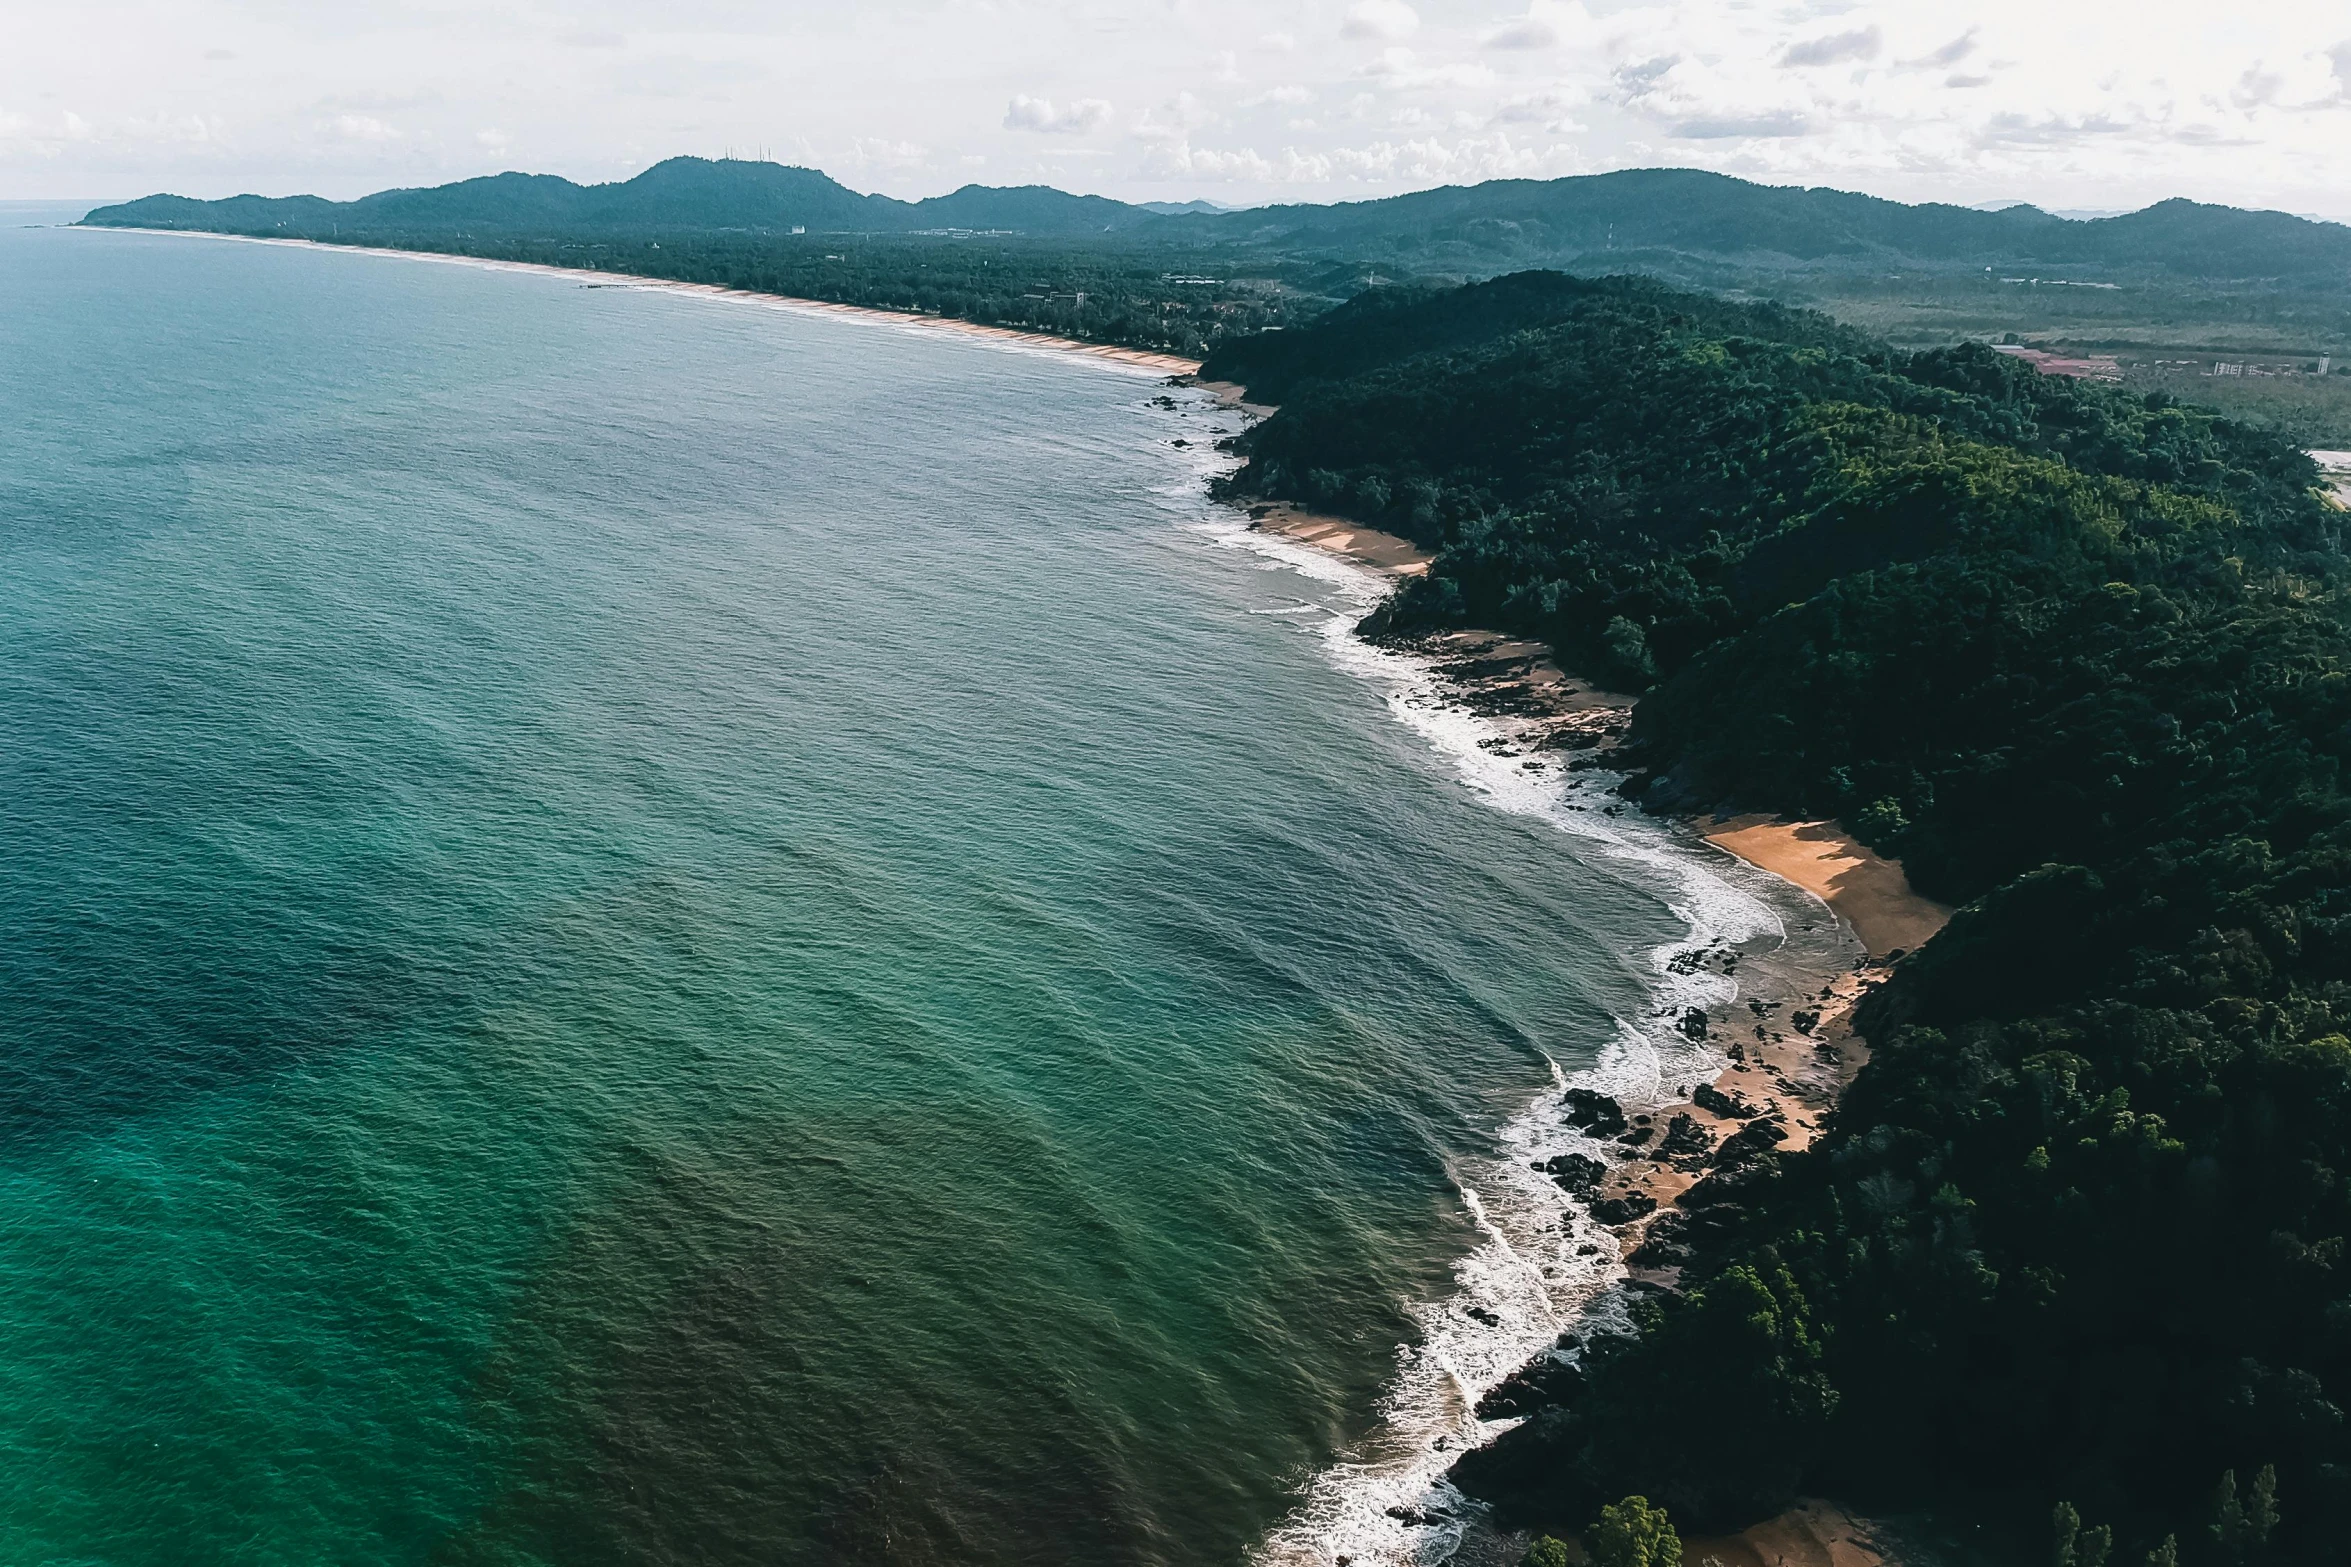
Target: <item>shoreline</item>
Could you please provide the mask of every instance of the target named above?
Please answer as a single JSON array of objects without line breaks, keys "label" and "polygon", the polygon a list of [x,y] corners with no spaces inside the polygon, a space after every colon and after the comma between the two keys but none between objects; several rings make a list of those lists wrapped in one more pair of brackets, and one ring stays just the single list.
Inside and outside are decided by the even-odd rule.
[{"label": "shoreline", "polygon": [[[1781,1129],[1771,1142],[1791,1151],[1813,1142],[1868,1051],[1850,1030],[1850,1011],[1872,985],[1869,964],[1827,978],[1818,997],[1797,993],[1766,1004],[1744,996],[1711,1009],[1721,1015],[1752,1009],[1754,1042],[1731,1040],[1725,1067],[1689,1100],[1621,1106],[1618,1145],[1600,1150],[1615,1164],[1600,1180],[1558,1184],[1625,1273],[1582,1302],[1568,1321],[1579,1330],[1623,1288],[1677,1288],[1680,1270],[1662,1253],[1679,1198],[1728,1158],[1719,1148],[1764,1125]],[[1458,631],[1380,644],[1427,659],[1450,694],[1479,717],[1511,719],[1533,767],[1557,765],[1550,752],[1573,752],[1568,768],[1600,770],[1628,724],[1633,699],[1597,689],[1559,667],[1547,645],[1488,631]],[[124,232],[314,249],[532,274],[591,287],[641,289],[907,328],[924,328],[1185,381],[1249,417],[1272,411],[1246,403],[1238,388],[1199,382],[1197,361],[950,318],[636,275],[444,253],[184,230],[120,229]],[[1820,899],[1859,936],[1859,921],[1837,903],[1861,897],[1833,879],[1855,876],[1885,902],[1884,863],[1825,824],[1792,824],[1742,819],[1701,835],[1719,849]],[[1354,562],[1395,582],[1427,573],[1433,558],[1406,539],[1298,508],[1262,503],[1250,508],[1251,527]],[[1788,1548],[1795,1539],[1819,1540],[1822,1531],[1790,1514],[1729,1541],[1703,1542],[1730,1567],[1808,1559]],[[1540,1350],[1493,1392],[1504,1393],[1550,1357]],[[1831,869],[1804,881],[1806,851],[1828,843],[1809,859]],[[1539,1102],[1554,1114],[1576,1101],[1565,1093]],[[1835,1556],[1836,1567],[1874,1564],[1878,1558]],[[1684,1125],[1694,1127],[1707,1146],[1696,1156]],[[1726,1031],[1733,1023],[1712,1017],[1707,1028]],[[1649,1150],[1671,1117],[1664,1145]],[[1863,935],[1874,958],[1885,955]]]},{"label": "shoreline", "polygon": [[1178,356],[933,315],[625,273],[572,268],[455,253],[341,244],[190,229],[157,229],[107,226],[87,227],[78,223],[60,226],[83,232],[136,234],[308,249],[321,252],[429,262],[574,280],[584,285],[657,291],[904,327],[923,328],[1047,352],[1077,356],[1170,377],[1196,377],[1202,363]]},{"label": "shoreline", "polygon": [[[1674,1237],[1682,1198],[1715,1171],[1739,1166],[1764,1148],[1800,1152],[1824,1135],[1842,1095],[1869,1058],[1868,1044],[1853,1031],[1853,1012],[1901,960],[1943,928],[1954,911],[1915,892],[1898,862],[1879,857],[1836,823],[1746,815],[1684,819],[1689,838],[1795,889],[1821,907],[1861,951],[1848,969],[1812,962],[1783,977],[1777,996],[1743,990],[1726,1004],[1685,1012],[1681,1032],[1721,1053],[1722,1069],[1684,1095],[1666,1092],[1653,1103],[1627,1103],[1587,1090],[1562,1090],[1557,1104],[1602,1156],[1567,1154],[1538,1165],[1581,1205],[1604,1237],[1613,1236],[1625,1276],[1589,1301],[1575,1324],[1579,1329],[1621,1292],[1678,1290],[1682,1260]],[[1575,750],[1570,770],[1600,770],[1629,725],[1634,698],[1602,690],[1560,668],[1547,645],[1490,631],[1464,630],[1382,643],[1430,659],[1453,696],[1476,715],[1518,719],[1526,751]],[[1692,1560],[1711,1555],[1728,1567],[1880,1567],[1892,1554],[1870,1525],[1824,1499],[1811,1498],[1732,1537],[1687,1540]],[[1434,557],[1401,537],[1292,506],[1256,500],[1243,503],[1251,529],[1306,544],[1398,582],[1425,574]],[[1563,1346],[1538,1353],[1479,1403],[1500,1418],[1520,1399],[1539,1395],[1538,1377]],[[1512,1561],[1525,1542],[1496,1540],[1477,1556]]]}]

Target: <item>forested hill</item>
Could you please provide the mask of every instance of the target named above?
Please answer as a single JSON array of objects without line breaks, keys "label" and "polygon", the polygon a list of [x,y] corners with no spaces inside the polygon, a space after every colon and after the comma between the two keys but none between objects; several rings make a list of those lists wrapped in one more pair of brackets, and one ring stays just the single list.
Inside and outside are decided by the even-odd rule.
[{"label": "forested hill", "polygon": [[1988,267],[2086,267],[2090,278],[2292,279],[2329,288],[2351,285],[2351,226],[2174,199],[2122,217],[2069,221],[2024,204],[1995,212],[1939,204],[1911,205],[1833,189],[1766,186],[1704,171],[1659,169],[1539,181],[1500,181],[1357,203],[1259,209],[1189,220],[1193,234],[1304,253],[1359,256],[1505,253],[1588,271],[1642,270],[1662,257],[1704,258],[1761,271],[1846,270],[1900,266],[1942,271]]},{"label": "forested hill", "polygon": [[1161,213],[1100,197],[1077,196],[1043,187],[993,188],[975,186],[915,203],[853,192],[819,171],[761,162],[680,157],[666,161],[623,183],[583,186],[555,176],[508,173],[438,187],[390,190],[345,203],[309,196],[278,198],[243,196],[209,202],[162,194],[92,212],[83,221],[96,226],[171,228],[312,238],[494,234],[565,238],[734,231],[904,234],[949,228],[1050,236],[1093,235],[1165,220]]},{"label": "forested hill", "polygon": [[1748,273],[1867,272],[1893,266],[1948,273],[2006,267],[2087,269],[2087,277],[2279,281],[2337,291],[2351,286],[2351,226],[2174,200],[2125,217],[2075,222],[2022,206],[1994,213],[1944,205],[1913,206],[1841,191],[1761,185],[1696,170],[1637,170],[1548,181],[1500,181],[1365,202],[1227,212],[1173,212],[1041,188],[972,188],[914,203],[855,193],[817,171],[759,162],[675,158],[623,183],[583,186],[552,176],[510,173],[429,189],[391,190],[350,202],[245,196],[209,202],[160,195],[90,213],[87,223],[442,245],[460,235],[599,240],[717,232],[903,235],[951,229],[1129,245],[1364,261],[1477,276],[1537,262],[1582,271],[1672,270],[1676,259],[1735,266]]},{"label": "forested hill", "polygon": [[1841,815],[1933,893],[1968,906],[1862,1012],[1873,1054],[1822,1144],[1710,1177],[1650,1255],[1683,1264],[1685,1292],[1641,1307],[1639,1334],[1597,1342],[1546,1409],[1457,1474],[1516,1520],[1575,1528],[1628,1492],[1664,1501],[1689,1531],[1736,1529],[1810,1493],[1986,1524],[2000,1559],[2046,1558],[2058,1503],[2094,1526],[2059,1562],[2121,1565],[2333,1562],[2351,1479],[2351,905],[2351,651],[2344,513],[2290,445],[2165,398],[2045,377],[1977,346],[1904,355],[1812,314],[1731,304],[1646,282],[1529,275],[1458,291],[1364,298],[1308,330],[1228,345],[1208,367],[1283,401],[1246,439],[1237,490],[1285,497],[1408,533],[1441,553],[1388,617],[1397,629],[1489,622],[1555,639],[1571,659],[1641,690],[1628,794],[1668,808],[1731,806]]}]

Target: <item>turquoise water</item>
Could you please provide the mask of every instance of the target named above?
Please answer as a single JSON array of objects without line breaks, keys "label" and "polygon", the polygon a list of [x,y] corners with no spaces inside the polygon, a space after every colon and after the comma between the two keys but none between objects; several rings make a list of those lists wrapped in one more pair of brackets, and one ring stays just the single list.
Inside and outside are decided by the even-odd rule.
[{"label": "turquoise water", "polygon": [[0,254],[0,1561],[12,1563],[1212,1563],[1245,1561],[1335,1458],[1377,1437],[1399,1362],[1482,1239],[1456,1183],[1530,1099],[1655,1008],[1653,950],[1685,934],[1668,878],[1487,799],[1313,628],[1333,592],[1230,546],[1198,488],[1203,415],[1154,409],[1155,382],[1092,363],[941,336],[465,267],[135,235],[6,230]]}]

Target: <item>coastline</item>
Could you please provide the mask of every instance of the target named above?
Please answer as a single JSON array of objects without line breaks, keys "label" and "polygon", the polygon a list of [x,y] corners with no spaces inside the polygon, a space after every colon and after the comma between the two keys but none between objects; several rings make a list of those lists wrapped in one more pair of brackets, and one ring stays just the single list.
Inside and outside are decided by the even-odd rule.
[{"label": "coastline", "polygon": [[804,297],[743,290],[626,273],[569,268],[441,252],[324,243],[311,240],[243,235],[188,229],[156,229],[72,224],[62,226],[80,232],[125,233],[306,249],[325,252],[438,263],[572,280],[583,285],[648,290],[967,336],[1007,345],[1087,358],[1156,375],[1192,378],[1203,368],[1199,360],[921,313],[852,305]]},{"label": "coastline", "polygon": [[[1678,1289],[1681,1259],[1674,1238],[1681,1198],[1716,1170],[1736,1166],[1766,1147],[1799,1152],[1823,1136],[1843,1093],[1869,1059],[1868,1044],[1853,1030],[1853,1011],[1903,957],[1933,937],[1954,912],[1913,890],[1899,863],[1876,855],[1836,823],[1749,815],[1695,820],[1685,826],[1689,837],[1800,893],[1827,912],[1860,952],[1846,967],[1801,962],[1763,990],[1682,1014],[1683,1037],[1717,1053],[1721,1069],[1693,1088],[1625,1099],[1564,1085],[1554,1108],[1583,1136],[1579,1148],[1535,1165],[1580,1202],[1599,1235],[1613,1237],[1620,1282],[1588,1299],[1573,1326],[1604,1325],[1625,1291]],[[1513,739],[1529,753],[1578,750],[1568,768],[1599,771],[1629,725],[1634,698],[1598,689],[1561,668],[1546,645],[1489,631],[1465,630],[1390,644],[1430,660],[1452,699],[1475,714],[1515,719]],[[1714,1557],[1726,1567],[1880,1567],[1893,1553],[1869,1523],[1823,1499],[1808,1500],[1733,1537],[1687,1540],[1689,1560]],[[1398,582],[1427,573],[1433,556],[1398,536],[1284,504],[1244,502],[1251,530],[1303,544]],[[1486,1394],[1474,1412],[1490,1437],[1537,1399],[1544,1366],[1574,1352],[1572,1331]],[[1461,1540],[1461,1565],[1512,1563],[1527,1542],[1481,1529]],[[1723,955],[1690,947],[1682,956],[1691,969],[1710,974]],[[1461,1499],[1443,1485],[1431,1521]]]},{"label": "coastline", "polygon": [[[1717,1114],[1691,1102],[1626,1098],[1634,1144],[1601,1150],[1619,1164],[1600,1184],[1560,1185],[1582,1204],[1581,1230],[1617,1242],[1607,1261],[1635,1286],[1673,1288],[1679,1271],[1648,1251],[1682,1195],[1714,1165],[1646,1149],[1671,1113],[1720,1143],[1741,1135],[1750,1123],[1781,1126],[1783,1148],[1802,1148],[1815,1137],[1867,1051],[1850,1033],[1850,1011],[1873,981],[1862,969],[1827,977],[1817,999],[1804,990],[1755,1013],[1754,1042],[1732,1040],[1729,1064],[1704,1088],[1740,1107],[1760,1098],[1759,1115]],[[1450,693],[1474,714],[1524,721],[1512,733],[1539,767],[1550,750],[1579,752],[1570,765],[1597,762],[1624,732],[1632,700],[1590,687],[1560,668],[1546,646],[1489,632],[1468,631],[1394,644],[1430,662]],[[1195,377],[1200,367],[1192,361],[946,318],[655,278],[467,256],[195,232],[194,237],[283,245],[537,274],[592,287],[646,289],[895,326],[935,329],[1015,347],[1086,358],[1151,375]],[[1868,869],[1864,851],[1829,825],[1744,821],[1705,835],[1717,847],[1824,900],[1844,918],[1836,877]],[[1431,558],[1408,541],[1336,519],[1269,505],[1253,522],[1259,530],[1349,560],[1397,581],[1427,572]],[[1788,1542],[1820,1538],[1820,1530],[1783,1518],[1730,1542],[1708,1542],[1730,1567],[1810,1559]],[[1817,1021],[1780,1028],[1774,1013],[1816,1000]],[[1586,1298],[1576,1326],[1607,1307],[1605,1288]],[[1807,853],[1830,870],[1814,875],[1827,890],[1804,881]],[[1235,396],[1228,403],[1250,414],[1264,413]],[[1882,873],[1863,876],[1885,898]],[[1837,1567],[1876,1558],[1834,1556]],[[124,230],[189,236],[191,230]],[[1561,1097],[1542,1106],[1556,1119]]]}]

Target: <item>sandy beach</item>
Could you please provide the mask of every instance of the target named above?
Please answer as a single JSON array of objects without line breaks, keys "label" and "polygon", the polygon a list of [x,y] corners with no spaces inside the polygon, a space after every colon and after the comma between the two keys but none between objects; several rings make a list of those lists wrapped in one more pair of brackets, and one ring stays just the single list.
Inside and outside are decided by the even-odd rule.
[{"label": "sandy beach", "polygon": [[1825,901],[1851,928],[1874,958],[1916,950],[1948,921],[1953,911],[1914,892],[1899,863],[1882,858],[1856,841],[1833,821],[1788,821],[1759,815],[1717,820],[1703,832],[1708,841],[1747,862],[1790,881]]},{"label": "sandy beach", "polygon": [[1185,358],[913,312],[897,311],[628,274],[433,252],[324,244],[307,240],[223,234],[194,230],[107,228],[101,232],[134,233],[262,245],[297,247],[331,252],[429,262],[561,278],[585,285],[653,290],[981,338],[1015,346],[1080,356],[1161,376],[1188,377],[1198,374],[1201,362]]},{"label": "sandy beach", "polygon": [[1254,528],[1307,543],[1397,578],[1425,575],[1434,556],[1404,538],[1340,518],[1308,512],[1284,503],[1254,502],[1247,507]]}]

